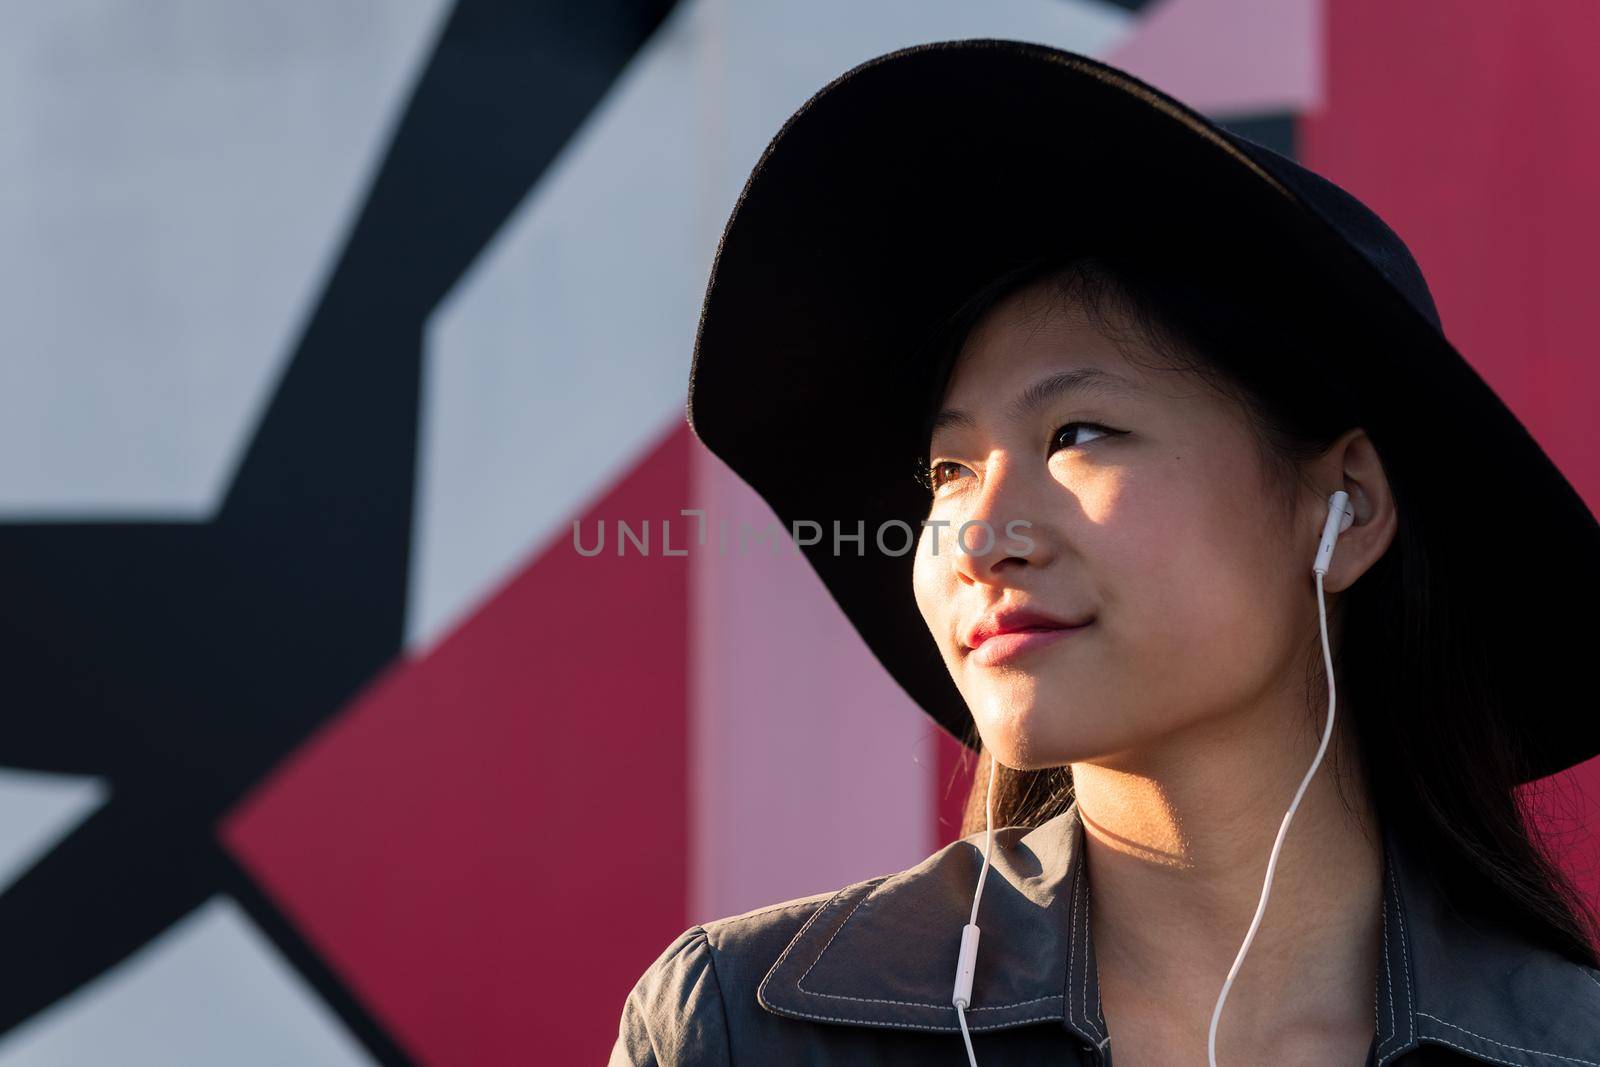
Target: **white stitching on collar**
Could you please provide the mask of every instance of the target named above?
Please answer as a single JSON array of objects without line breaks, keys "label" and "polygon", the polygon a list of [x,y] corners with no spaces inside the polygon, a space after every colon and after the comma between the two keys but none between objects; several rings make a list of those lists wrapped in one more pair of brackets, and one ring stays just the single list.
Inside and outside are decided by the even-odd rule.
[{"label": "white stitching on collar", "polygon": [[[955,1010],[951,1004],[908,1001],[885,998],[871,998],[829,993],[805,988],[803,982],[824,955],[833,941],[848,923],[851,915],[881,887],[885,877],[859,898],[846,914],[807,969],[796,981],[796,988],[807,995],[863,1003],[874,1003],[898,1006]],[[979,1005],[967,1007],[967,1012],[1011,1010],[1023,1006],[1064,999],[1055,994],[1001,1005]],[[1019,1023],[1041,1020],[1015,1020],[990,1026],[1011,1026]],[[914,1026],[923,1024],[901,1024],[879,1023],[883,1025],[899,1025]],[[827,1019],[827,1021],[864,1021]],[[947,1029],[956,1030],[959,1026],[951,1026]],[[809,1016],[820,1019],[828,1018],[821,1016]],[[784,959],[780,955],[779,964]],[[789,954],[786,948],[784,956]]]},{"label": "white stitching on collar", "polygon": [[[1084,869],[1080,856],[1075,853],[1073,858],[1075,865],[1070,891],[1071,897],[1069,920],[1069,956],[1067,970],[1070,988],[1071,978],[1077,971],[1080,948],[1084,941],[1084,937],[1080,937],[1078,915],[1081,890],[1085,888]],[[1084,1033],[1103,1045],[1107,1035],[1087,1017],[1087,982],[1088,954],[1085,947],[1083,955],[1082,1007],[1078,1018],[1074,1019],[1069,996],[1064,997],[1066,1012],[1069,1021],[1080,1023]],[[1083,912],[1087,918],[1087,909]]]},{"label": "white stitching on collar", "polygon": [[1471,1031],[1425,1012],[1418,1012],[1417,1014],[1475,1038],[1510,1050],[1538,1055],[1548,1056],[1562,1061],[1594,1067],[1600,1067],[1600,1063],[1594,1061],[1547,1051],[1512,1045]]},{"label": "white stitching on collar", "polygon": [[1404,909],[1397,880],[1392,868],[1389,872],[1389,879],[1394,888],[1397,903],[1396,910],[1399,920],[1402,954],[1402,971],[1406,984],[1406,1004],[1408,1016],[1408,1043],[1415,1038],[1415,1002],[1411,984],[1409,960],[1409,937],[1406,929]]},{"label": "white stitching on collar", "polygon": [[[1386,885],[1383,897],[1382,913],[1383,917],[1383,931],[1382,935],[1384,962],[1390,1014],[1389,1033],[1381,1040],[1376,1052],[1376,1059],[1381,1062],[1389,1044],[1393,1041],[1398,1031],[1397,1016],[1394,1001],[1394,987],[1389,949],[1389,902],[1395,898]],[[1397,914],[1399,910],[1398,904],[1394,910]]]}]

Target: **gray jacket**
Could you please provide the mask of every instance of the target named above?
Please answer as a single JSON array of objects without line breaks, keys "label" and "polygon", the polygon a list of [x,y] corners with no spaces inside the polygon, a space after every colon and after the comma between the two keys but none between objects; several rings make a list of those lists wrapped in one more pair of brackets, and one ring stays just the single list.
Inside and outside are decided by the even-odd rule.
[{"label": "gray jacket", "polygon": [[[713,1065],[966,1065],[967,1058],[951,997],[960,932],[968,917],[982,857],[982,833],[949,844],[911,869],[692,927],[674,939],[644,973],[625,1001],[610,1067]],[[1396,835],[1384,829],[1383,952],[1375,992],[1377,1023],[1367,1067],[1482,1064],[1528,1067],[1600,1067],[1600,973],[1485,924],[1470,925],[1451,910]],[[983,931],[968,1022],[979,1067],[1111,1064],[1112,1041],[1100,1004],[1077,805],[1035,829],[998,829],[978,922]]]}]

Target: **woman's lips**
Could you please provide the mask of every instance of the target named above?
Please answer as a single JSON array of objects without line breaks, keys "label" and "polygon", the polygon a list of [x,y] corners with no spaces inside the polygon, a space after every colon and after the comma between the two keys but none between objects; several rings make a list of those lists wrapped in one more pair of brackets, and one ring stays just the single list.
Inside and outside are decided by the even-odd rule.
[{"label": "woman's lips", "polygon": [[1033,628],[997,634],[987,638],[969,653],[969,658],[981,666],[993,666],[1007,663],[1030,652],[1048,646],[1086,630],[1092,625],[1092,621],[1079,626],[1055,628]]}]

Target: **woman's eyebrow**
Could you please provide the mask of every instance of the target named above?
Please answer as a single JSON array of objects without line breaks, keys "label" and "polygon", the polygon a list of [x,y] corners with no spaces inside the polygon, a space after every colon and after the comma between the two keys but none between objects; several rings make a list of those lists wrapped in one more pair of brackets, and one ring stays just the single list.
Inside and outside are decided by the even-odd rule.
[{"label": "woman's eyebrow", "polygon": [[[1145,391],[1138,383],[1118,373],[1096,367],[1084,367],[1052,374],[1028,386],[1006,406],[1004,413],[1009,421],[1022,421],[1052,399],[1067,393],[1097,393],[1111,395],[1125,395]],[[945,429],[956,428],[973,429],[977,423],[969,412],[958,409],[943,409],[935,416],[930,425],[930,438]]]}]

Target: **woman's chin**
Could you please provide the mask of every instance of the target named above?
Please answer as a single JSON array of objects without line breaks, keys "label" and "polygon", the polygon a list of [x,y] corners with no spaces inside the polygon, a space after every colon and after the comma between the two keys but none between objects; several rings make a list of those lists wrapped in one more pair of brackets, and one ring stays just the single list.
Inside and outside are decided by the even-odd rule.
[{"label": "woman's chin", "polygon": [[1073,761],[1075,754],[1084,748],[1083,738],[1074,738],[1076,731],[1063,730],[1059,714],[1052,714],[1049,709],[1028,705],[1020,708],[1013,704],[1001,709],[994,709],[978,716],[979,731],[986,749],[1006,767],[1015,770],[1034,770],[1062,766]]}]

